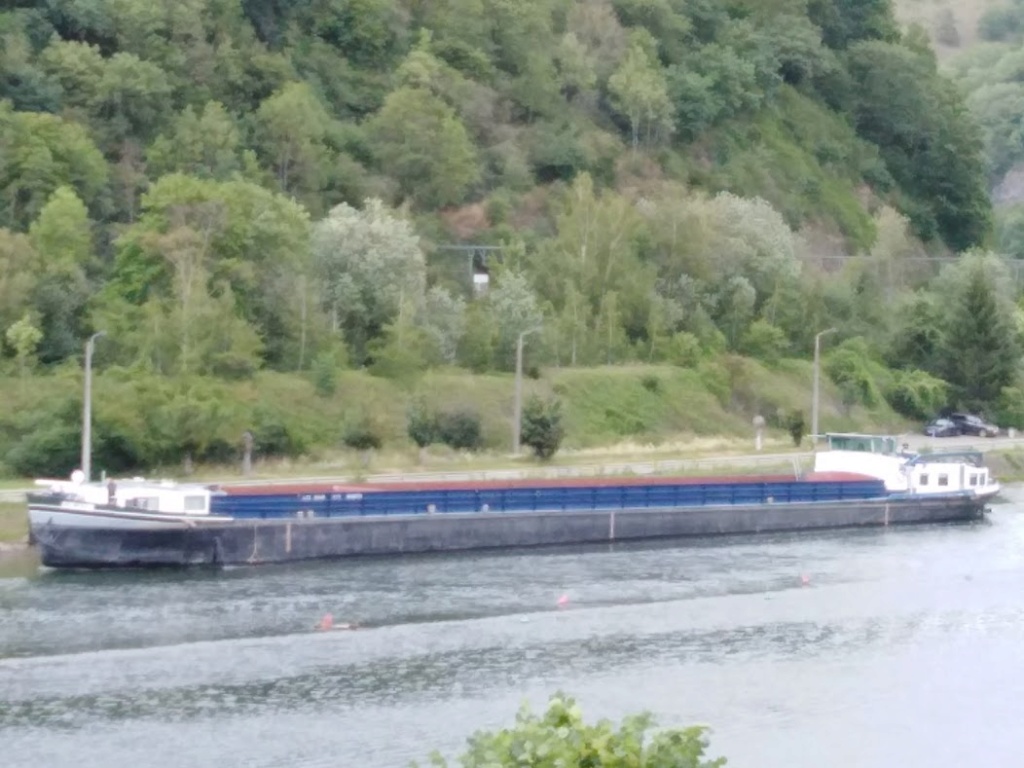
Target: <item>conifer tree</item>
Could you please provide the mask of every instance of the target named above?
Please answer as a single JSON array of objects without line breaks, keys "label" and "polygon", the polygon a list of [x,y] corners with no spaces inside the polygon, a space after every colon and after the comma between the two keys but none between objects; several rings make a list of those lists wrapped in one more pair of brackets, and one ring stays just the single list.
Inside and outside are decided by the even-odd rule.
[{"label": "conifer tree", "polygon": [[972,409],[982,409],[995,403],[1003,387],[1011,385],[1016,375],[1020,355],[1007,312],[999,303],[983,264],[979,263],[970,270],[962,292],[950,315],[945,344],[945,378],[951,385],[954,398],[961,407]]}]

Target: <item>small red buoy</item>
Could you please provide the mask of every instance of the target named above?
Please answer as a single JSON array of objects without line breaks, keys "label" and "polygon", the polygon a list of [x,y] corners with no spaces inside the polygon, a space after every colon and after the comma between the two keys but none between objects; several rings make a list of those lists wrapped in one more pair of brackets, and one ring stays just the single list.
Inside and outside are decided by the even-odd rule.
[{"label": "small red buoy", "polygon": [[567,594],[564,594],[558,598],[557,605],[560,607],[566,607],[569,603],[569,598]]},{"label": "small red buoy", "polygon": [[806,586],[809,585],[810,581],[810,577],[806,574],[802,574],[801,577],[801,581],[802,585]]},{"label": "small red buoy", "polygon": [[324,631],[329,630],[333,628],[333,617],[331,613],[326,613],[321,620],[319,624],[319,630]]}]

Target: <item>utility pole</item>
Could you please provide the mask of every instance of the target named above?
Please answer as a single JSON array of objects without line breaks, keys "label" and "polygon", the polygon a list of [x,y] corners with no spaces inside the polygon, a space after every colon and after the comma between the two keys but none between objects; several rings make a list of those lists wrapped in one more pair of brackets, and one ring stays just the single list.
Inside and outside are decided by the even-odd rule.
[{"label": "utility pole", "polygon": [[836,331],[836,328],[830,328],[815,334],[814,345],[813,380],[812,413],[812,444],[816,445],[818,441],[819,397],[820,359],[820,340],[823,336]]},{"label": "utility pole", "polygon": [[520,333],[517,338],[514,403],[513,430],[513,454],[518,456],[520,452],[521,422],[522,412],[522,365],[524,337],[541,329],[537,327]]},{"label": "utility pole", "polygon": [[81,458],[81,469],[84,475],[84,481],[88,483],[91,479],[91,398],[92,358],[96,339],[107,334],[103,330],[91,335],[85,344],[84,378],[83,405]]}]

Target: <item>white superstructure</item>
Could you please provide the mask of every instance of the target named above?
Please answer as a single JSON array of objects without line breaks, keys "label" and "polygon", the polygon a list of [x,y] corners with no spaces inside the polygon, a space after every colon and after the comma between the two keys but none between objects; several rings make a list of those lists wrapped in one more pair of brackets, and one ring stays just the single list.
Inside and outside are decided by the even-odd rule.
[{"label": "white superstructure", "polygon": [[883,480],[889,493],[927,494],[932,495],[965,493],[980,497],[994,496],[1000,490],[1000,486],[983,462],[982,454],[975,451],[954,451],[930,453],[916,453],[898,449],[896,437],[846,433],[831,433],[826,435],[829,450],[815,452],[815,472],[847,472],[866,475]]},{"label": "white superstructure", "polygon": [[211,489],[199,484],[183,484],[168,480],[148,480],[143,478],[113,479],[103,482],[85,482],[81,471],[75,470],[70,480],[36,480],[43,490],[29,495],[28,511],[31,529],[35,531],[47,525],[84,528],[164,528],[168,526],[192,526],[199,522],[206,523],[227,521],[231,518],[211,515]]}]

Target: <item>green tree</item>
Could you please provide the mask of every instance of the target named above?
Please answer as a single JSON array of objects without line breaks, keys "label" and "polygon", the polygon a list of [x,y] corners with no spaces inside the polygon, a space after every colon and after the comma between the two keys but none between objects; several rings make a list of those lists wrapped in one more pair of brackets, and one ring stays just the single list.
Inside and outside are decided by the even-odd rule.
[{"label": "green tree", "polygon": [[[584,721],[581,709],[574,699],[560,693],[551,697],[544,715],[533,714],[525,704],[518,712],[514,727],[490,732],[482,731],[473,736],[458,763],[466,768],[509,768],[513,766],[581,766],[585,765],[632,766],[639,768],[660,768],[667,765],[676,768],[720,768],[726,764],[725,758],[712,759],[705,756],[709,745],[706,727],[694,727],[654,732],[655,721],[649,714],[627,717],[617,729],[608,719],[590,725]],[[447,768],[448,762],[436,752],[431,759],[431,765]]]},{"label": "green tree", "polygon": [[950,383],[954,399],[965,408],[984,409],[995,405],[1003,389],[1014,384],[1018,374],[1020,354],[1006,309],[1000,304],[994,287],[982,261],[978,260],[971,267],[954,306],[948,316],[943,347],[945,379]]},{"label": "green tree", "polygon": [[24,377],[28,371],[36,350],[43,337],[42,332],[32,324],[30,317],[27,314],[7,329],[5,335],[7,342],[14,351],[20,375]]},{"label": "green tree", "polygon": [[852,109],[859,135],[877,145],[891,175],[913,199],[905,210],[922,238],[940,237],[956,251],[980,244],[989,232],[991,205],[987,191],[985,168],[981,156],[982,142],[976,125],[968,116],[961,96],[953,84],[939,77],[932,57],[906,46],[873,40],[852,45],[849,52],[849,71],[857,92]]},{"label": "green tree", "polygon": [[368,467],[371,461],[373,451],[378,450],[382,447],[383,443],[380,427],[369,414],[361,412],[348,415],[342,435],[342,443],[347,447],[360,453],[363,466]]},{"label": "green tree", "polygon": [[228,285],[236,303],[235,312],[264,339],[263,353],[267,362],[277,368],[295,370],[305,366],[305,350],[314,346],[318,326],[313,322],[317,303],[311,277],[308,215],[297,202],[247,181],[216,182],[173,173],[158,180],[142,198],[142,216],[117,240],[115,265],[106,292],[140,306],[153,296],[168,298],[174,289],[172,264],[155,246],[160,236],[168,233],[173,223],[200,211],[218,210],[216,218],[198,226],[210,237],[205,243],[207,290],[222,296],[221,286]]},{"label": "green tree", "polygon": [[265,154],[272,162],[280,189],[287,193],[293,192],[306,193],[319,191],[322,187],[322,174],[329,159],[324,140],[330,127],[330,118],[309,85],[304,83],[289,83],[261,103],[256,116]]},{"label": "green tree", "polygon": [[430,335],[416,320],[416,308],[411,302],[403,302],[398,315],[382,329],[381,335],[372,341],[368,346],[371,373],[405,383],[412,383],[437,357]]},{"label": "green tree", "polygon": [[786,428],[790,435],[795,447],[799,447],[806,432],[806,424],[802,410],[798,410],[788,416],[786,423]]},{"label": "green tree", "polygon": [[87,269],[94,266],[92,227],[85,206],[70,187],[64,186],[56,190],[41,210],[38,218],[30,226],[29,237],[36,255],[34,270],[36,277],[30,299],[43,335],[39,350],[40,358],[46,363],[57,362],[77,353],[92,287],[87,277]]},{"label": "green tree", "polygon": [[477,181],[476,152],[462,122],[450,107],[424,89],[404,87],[389,94],[383,106],[370,122],[369,133],[382,168],[398,180],[404,196],[425,207],[445,206],[461,202],[470,186]]},{"label": "green tree", "polygon": [[381,334],[384,328],[396,318],[403,303],[408,302],[418,311],[423,302],[426,278],[425,261],[418,240],[409,222],[396,216],[378,199],[366,200],[364,210],[360,211],[346,204],[337,206],[313,228],[312,249],[315,270],[322,286],[322,299],[335,331],[343,331],[357,360],[365,360],[369,341]]},{"label": "green tree", "polygon": [[[627,324],[633,337],[645,334],[650,307],[649,298],[654,279],[651,268],[641,260],[637,243],[642,222],[635,205],[613,191],[597,192],[592,176],[579,174],[563,198],[556,218],[557,236],[544,244],[528,259],[541,301],[549,303],[560,319],[558,346],[565,348],[570,364],[589,363],[608,356],[608,333],[621,333]],[[608,325],[610,309],[616,317],[617,329]],[[613,291],[617,296],[613,299],[608,298]]]},{"label": "green tree", "polygon": [[166,321],[161,325],[175,336],[176,356],[175,370],[184,373],[212,373],[231,376],[250,375],[259,367],[262,343],[257,334],[235,312],[235,301],[229,285],[210,285],[211,248],[216,235],[224,225],[224,210],[217,203],[204,203],[178,211],[167,233],[153,233],[147,238],[146,245],[165,259],[170,266],[173,278],[173,301],[153,300],[166,307]]},{"label": "green tree", "polygon": [[943,373],[944,338],[947,310],[939,296],[927,291],[921,290],[903,297],[896,307],[894,328],[886,358],[891,366],[898,368],[923,370],[936,374]]},{"label": "green tree", "polygon": [[237,125],[221,103],[210,101],[198,112],[191,106],[186,107],[173,122],[169,132],[158,137],[147,151],[148,170],[155,177],[174,172],[185,173],[196,177],[226,180],[234,173],[242,169],[241,138]]},{"label": "green tree", "polygon": [[809,0],[808,11],[811,20],[821,28],[825,44],[833,48],[842,49],[859,40],[882,40],[893,41],[899,38],[899,29],[893,13],[893,3],[889,0]]},{"label": "green tree", "polygon": [[39,60],[44,72],[60,87],[62,106],[78,119],[89,120],[91,108],[98,102],[106,63],[98,46],[76,40],[62,40],[56,37],[41,53]]},{"label": "green tree", "polygon": [[158,66],[129,53],[118,52],[105,62],[103,74],[99,82],[96,100],[91,106],[95,124],[99,127],[98,134],[104,139],[103,144],[109,150],[132,136],[147,139],[154,135],[169,109],[172,87],[165,72]]},{"label": "green tree", "polygon": [[424,313],[424,329],[431,338],[443,363],[452,364],[456,362],[459,345],[466,332],[466,301],[460,297],[454,296],[442,286],[434,286],[426,293]]},{"label": "green tree", "polygon": [[71,187],[61,186],[55,190],[40,212],[39,217],[30,225],[29,234],[33,247],[40,258],[39,271],[82,276],[93,260],[93,241],[92,226],[85,206]]},{"label": "green tree", "polygon": [[562,421],[561,402],[556,399],[545,401],[533,394],[527,401],[522,412],[521,433],[521,443],[531,448],[537,458],[544,462],[554,456],[560,446],[566,430]]},{"label": "green tree", "polygon": [[82,126],[48,114],[14,112],[8,103],[0,101],[0,142],[5,162],[0,163],[0,225],[24,230],[35,219],[56,189],[65,185],[72,187],[83,201],[90,207],[97,205],[108,180],[108,169],[103,157]]},{"label": "green tree", "polygon": [[616,110],[629,119],[632,145],[636,150],[641,138],[641,129],[644,128],[644,138],[647,142],[669,136],[674,128],[672,117],[673,106],[669,96],[666,79],[652,51],[656,44],[649,35],[636,34],[618,69],[609,79],[608,86]]},{"label": "green tree", "polygon": [[490,291],[487,298],[487,306],[493,317],[494,323],[497,329],[496,348],[504,367],[509,370],[513,367],[515,351],[520,333],[538,332],[543,323],[543,316],[535,293],[523,273],[507,272],[499,276],[497,283]]},{"label": "green tree", "polygon": [[779,328],[763,320],[757,320],[750,325],[744,333],[740,343],[740,348],[744,353],[770,364],[775,364],[779,362],[787,345],[787,340],[783,331]]},{"label": "green tree", "polygon": [[0,228],[0,327],[7,327],[18,320],[24,313],[30,302],[38,277],[37,266],[38,258],[27,236]]},{"label": "green tree", "polygon": [[415,400],[407,411],[407,434],[417,447],[419,452],[419,463],[423,463],[425,449],[432,444],[440,440],[439,418],[437,412],[430,408],[421,400]]},{"label": "green tree", "polygon": [[1018,204],[1000,206],[996,211],[995,232],[996,245],[999,252],[1015,259],[1024,259],[1024,205]]},{"label": "green tree", "polygon": [[479,414],[466,408],[442,413],[438,417],[438,437],[441,442],[456,450],[475,450],[481,447],[483,443],[483,438]]}]

